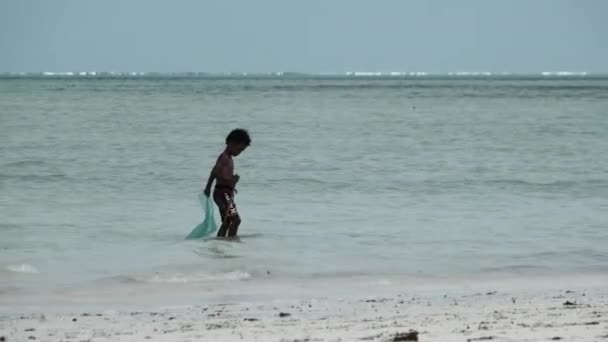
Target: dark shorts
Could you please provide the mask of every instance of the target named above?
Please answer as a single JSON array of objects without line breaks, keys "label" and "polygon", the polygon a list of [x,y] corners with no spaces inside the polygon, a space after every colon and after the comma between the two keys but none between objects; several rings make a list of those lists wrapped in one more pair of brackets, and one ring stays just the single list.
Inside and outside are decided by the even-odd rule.
[{"label": "dark shorts", "polygon": [[215,202],[219,209],[222,221],[225,221],[226,217],[238,217],[239,215],[234,202],[234,189],[224,186],[216,186],[213,193],[213,198]]}]

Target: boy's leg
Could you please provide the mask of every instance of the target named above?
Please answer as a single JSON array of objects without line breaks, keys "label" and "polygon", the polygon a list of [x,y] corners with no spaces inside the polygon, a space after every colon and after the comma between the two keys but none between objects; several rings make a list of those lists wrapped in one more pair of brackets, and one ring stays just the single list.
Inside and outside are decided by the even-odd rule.
[{"label": "boy's leg", "polygon": [[220,207],[219,210],[220,210],[221,224],[217,234],[217,237],[225,237],[229,227],[229,223],[226,219],[226,209]]},{"label": "boy's leg", "polygon": [[228,230],[228,227],[226,219],[227,211],[227,204],[225,203],[224,194],[221,192],[214,192],[213,197],[214,201],[218,207],[220,213],[221,223],[220,227],[217,234],[217,237],[225,237]]},{"label": "boy's leg", "polygon": [[226,205],[226,209],[225,224],[228,231],[228,237],[232,238],[236,236],[241,220],[235,205],[233,196],[232,194],[224,193],[224,197]]},{"label": "boy's leg", "polygon": [[228,237],[233,238],[231,237],[236,237],[240,223],[241,223],[241,219],[238,213],[236,215],[230,218],[231,222],[228,232]]}]

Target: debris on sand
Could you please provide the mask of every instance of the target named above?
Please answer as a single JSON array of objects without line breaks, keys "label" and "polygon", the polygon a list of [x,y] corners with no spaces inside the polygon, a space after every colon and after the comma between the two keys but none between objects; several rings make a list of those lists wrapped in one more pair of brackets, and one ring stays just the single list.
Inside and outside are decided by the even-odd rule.
[{"label": "debris on sand", "polygon": [[409,341],[418,341],[418,332],[414,330],[410,330],[409,332],[403,333],[398,333],[393,337],[392,342]]}]

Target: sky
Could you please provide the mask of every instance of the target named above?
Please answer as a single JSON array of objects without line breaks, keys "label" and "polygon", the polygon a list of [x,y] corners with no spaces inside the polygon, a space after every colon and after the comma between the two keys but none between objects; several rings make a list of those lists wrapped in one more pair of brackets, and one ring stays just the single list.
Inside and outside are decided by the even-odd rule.
[{"label": "sky", "polygon": [[317,73],[359,71],[423,71],[437,73],[459,71],[519,72],[564,71],[608,72],[608,1],[598,0],[254,0],[0,0],[0,72],[87,71],[158,72],[273,72],[284,71]]}]

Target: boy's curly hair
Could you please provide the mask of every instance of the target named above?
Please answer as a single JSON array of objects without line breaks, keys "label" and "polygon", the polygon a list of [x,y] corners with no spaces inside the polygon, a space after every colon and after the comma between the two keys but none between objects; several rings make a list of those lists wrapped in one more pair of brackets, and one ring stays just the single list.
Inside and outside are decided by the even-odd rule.
[{"label": "boy's curly hair", "polygon": [[232,143],[237,144],[243,144],[248,147],[251,143],[251,139],[247,130],[243,129],[235,129],[230,132],[226,138],[226,144]]}]

